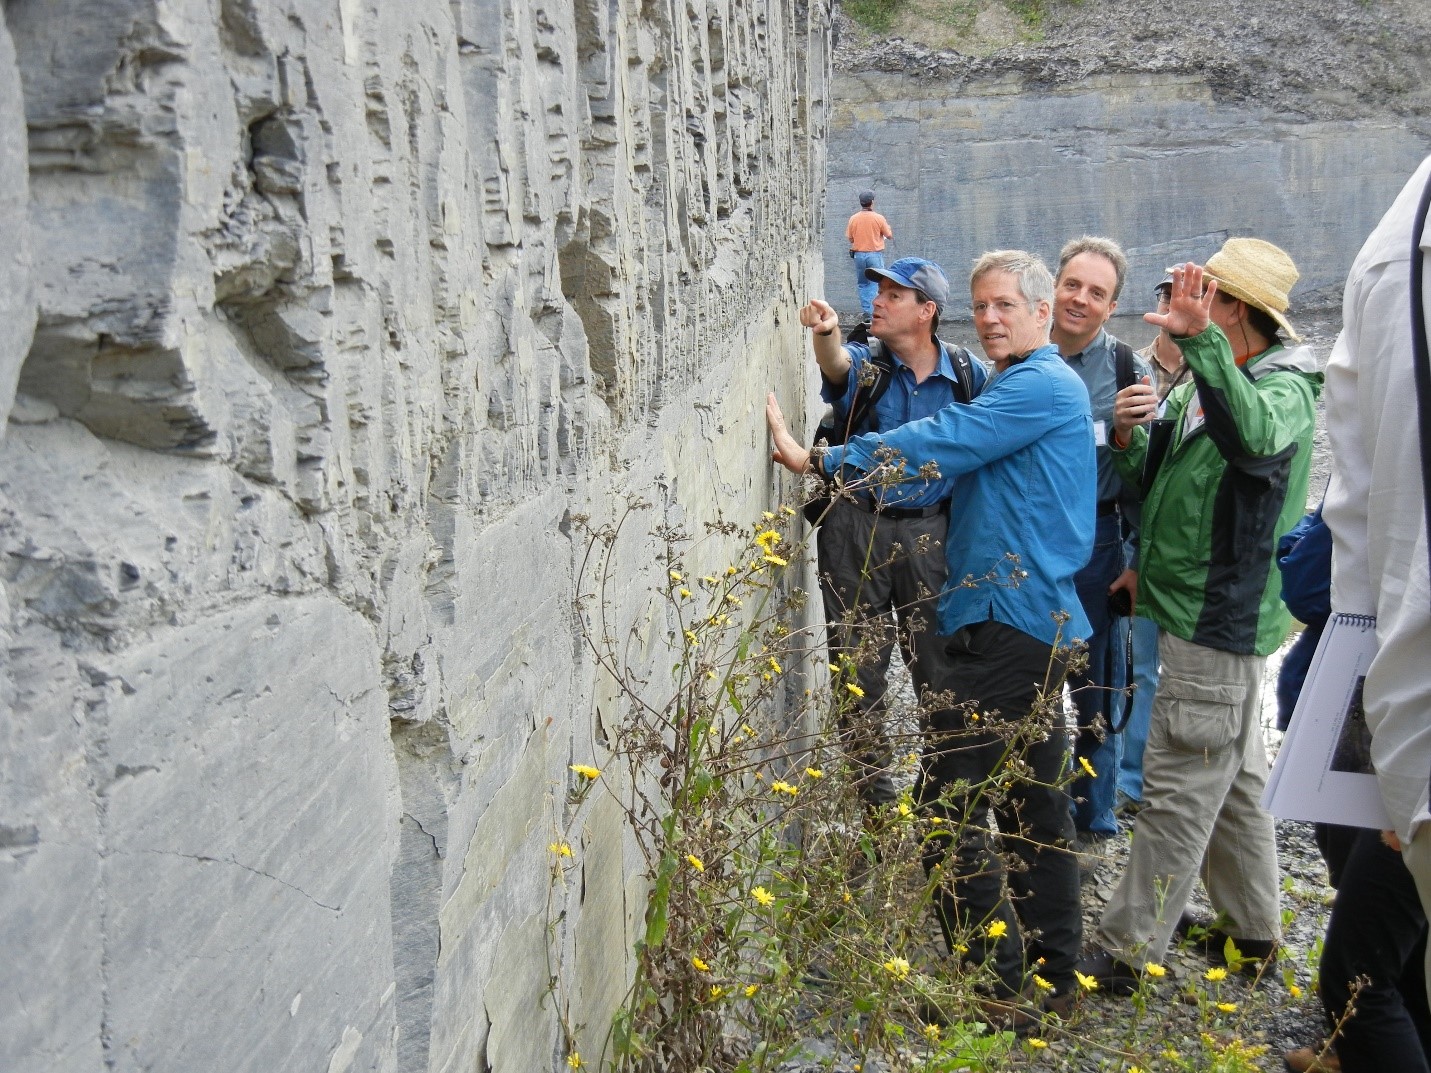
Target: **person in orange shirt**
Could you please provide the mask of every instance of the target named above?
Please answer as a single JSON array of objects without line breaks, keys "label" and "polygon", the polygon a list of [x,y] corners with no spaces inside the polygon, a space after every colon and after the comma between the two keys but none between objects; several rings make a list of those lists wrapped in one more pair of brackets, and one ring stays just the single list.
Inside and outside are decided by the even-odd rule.
[{"label": "person in orange shirt", "polygon": [[878,283],[866,277],[866,269],[884,269],[883,251],[886,239],[893,239],[892,229],[886,219],[873,209],[874,191],[864,190],[857,197],[862,208],[848,219],[846,234],[855,268],[857,288],[862,312],[862,322],[868,324],[872,315],[874,299],[878,292]]}]

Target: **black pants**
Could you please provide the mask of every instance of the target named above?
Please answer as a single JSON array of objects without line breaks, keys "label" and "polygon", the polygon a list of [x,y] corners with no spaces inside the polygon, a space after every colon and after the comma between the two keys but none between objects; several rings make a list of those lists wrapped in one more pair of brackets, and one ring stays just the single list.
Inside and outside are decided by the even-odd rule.
[{"label": "black pants", "polygon": [[[1382,843],[1378,831],[1359,830],[1345,864],[1327,930],[1320,970],[1320,997],[1330,1025],[1340,1022],[1350,1001],[1356,1013],[1345,1021],[1335,1047],[1345,1073],[1428,1073],[1427,1053],[1431,1045],[1431,1014],[1428,1010],[1424,966],[1427,924],[1415,884],[1400,855]],[[1352,983],[1360,975],[1371,981],[1352,999]]]},{"label": "black pants", "polygon": [[[992,964],[1004,996],[1019,993],[1040,958],[1036,971],[1061,993],[1072,987],[1082,928],[1077,861],[1067,847],[1074,834],[1068,795],[1054,785],[1064,773],[1068,749],[1058,694],[1064,671],[1063,661],[1048,645],[1012,627],[989,620],[960,630],[947,641],[934,689],[953,693],[956,702],[972,701],[978,718],[958,706],[934,713],[916,792],[919,803],[960,835],[929,838],[922,858],[927,873],[939,866],[947,873],[935,894],[935,908],[952,955],[961,941],[968,947],[966,962]],[[1006,874],[1013,904],[1003,891],[1006,869],[987,826],[990,811],[997,818],[1000,845],[1014,865]],[[1054,714],[1028,719],[1039,691],[1052,690]],[[1028,766],[1028,777],[1000,777],[1012,758]],[[941,795],[959,779],[973,785],[969,793],[941,800]],[[988,926],[998,920],[1006,924],[1003,938],[988,938]],[[1028,725],[1005,737],[998,725],[1023,721]],[[981,785],[994,776],[996,785]]]},{"label": "black pants", "polygon": [[947,576],[943,543],[949,524],[945,511],[925,518],[895,518],[871,513],[845,500],[836,499],[816,534],[821,588],[827,618],[832,667],[846,654],[857,664],[855,678],[863,693],[853,712],[842,708],[840,729],[843,746],[854,769],[861,797],[869,807],[889,804],[896,796],[889,771],[892,751],[885,724],[887,714],[888,670],[896,637],[918,697],[928,685],[941,639],[934,632],[938,597]]}]

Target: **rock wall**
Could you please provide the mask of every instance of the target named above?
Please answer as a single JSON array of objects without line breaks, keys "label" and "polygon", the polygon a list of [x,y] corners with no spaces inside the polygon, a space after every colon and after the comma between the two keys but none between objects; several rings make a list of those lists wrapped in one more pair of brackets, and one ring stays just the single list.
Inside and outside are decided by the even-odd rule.
[{"label": "rock wall", "polygon": [[[585,544],[572,515],[611,520],[633,494],[655,505],[635,526],[752,519],[776,501],[760,407],[768,386],[800,399],[809,372],[792,304],[818,285],[830,13],[806,0],[275,0],[18,0],[5,6],[0,55],[0,419],[0,843],[0,1069],[46,1071],[522,1071],[564,1066],[563,1022],[594,1055],[622,988],[642,903],[641,868],[613,808],[595,808],[577,833],[573,879],[551,896],[548,844],[562,829],[570,762],[602,763],[598,706],[613,709],[579,640],[573,597]],[[622,585],[609,614],[656,666],[669,666],[655,542],[637,536],[617,548]]]},{"label": "rock wall", "polygon": [[986,249],[1028,248],[1054,263],[1065,240],[1084,233],[1105,234],[1121,242],[1131,257],[1126,310],[1141,313],[1166,266],[1178,260],[1204,260],[1230,235],[1256,235],[1287,248],[1303,273],[1292,299],[1296,309],[1339,304],[1342,283],[1358,248],[1431,145],[1431,138],[1395,117],[1316,121],[1280,114],[1263,105],[1218,100],[1206,80],[1190,74],[1117,73],[1051,88],[1011,67],[1002,77],[945,79],[887,72],[839,72],[834,83],[824,244],[828,297],[842,312],[859,310],[844,228],[860,189],[871,186],[897,237],[893,255],[919,254],[942,262],[961,295],[971,262]]}]

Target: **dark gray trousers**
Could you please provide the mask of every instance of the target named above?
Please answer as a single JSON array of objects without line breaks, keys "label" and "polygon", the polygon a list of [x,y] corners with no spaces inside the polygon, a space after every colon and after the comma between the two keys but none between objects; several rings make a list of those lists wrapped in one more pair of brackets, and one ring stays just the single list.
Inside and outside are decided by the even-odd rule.
[{"label": "dark gray trousers", "polygon": [[889,773],[891,748],[885,725],[888,669],[894,644],[898,642],[918,697],[931,680],[932,665],[938,657],[935,633],[937,598],[948,574],[943,551],[949,516],[941,512],[926,518],[892,518],[871,513],[848,501],[836,499],[816,534],[821,589],[827,618],[832,669],[846,656],[856,663],[855,679],[864,696],[842,710],[841,729],[843,745],[855,769],[862,798],[872,807],[891,802],[895,796]]}]

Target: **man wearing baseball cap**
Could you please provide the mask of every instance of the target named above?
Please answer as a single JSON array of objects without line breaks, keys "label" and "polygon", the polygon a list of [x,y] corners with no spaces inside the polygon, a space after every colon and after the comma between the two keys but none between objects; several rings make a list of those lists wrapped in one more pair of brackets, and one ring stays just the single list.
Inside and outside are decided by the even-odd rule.
[{"label": "man wearing baseball cap", "polygon": [[[845,742],[865,803],[872,808],[891,803],[896,796],[888,771],[892,753],[884,728],[888,668],[896,636],[918,692],[930,682],[935,601],[946,578],[941,546],[949,520],[950,481],[911,475],[907,479],[833,498],[817,530],[818,565],[832,652],[831,665],[860,689],[855,712],[845,721]],[[812,330],[813,349],[821,372],[823,399],[833,407],[833,424],[842,440],[861,432],[886,432],[952,404],[968,402],[988,377],[982,365],[936,337],[939,316],[948,299],[948,281],[941,267],[932,261],[911,257],[866,272],[876,292],[869,342],[840,343],[837,314],[829,304],[816,298],[800,311],[801,324]],[[867,390],[873,352],[879,350],[891,371],[887,385],[859,428],[849,428],[858,392]],[[956,362],[966,368],[967,388],[961,381]]]},{"label": "man wearing baseball cap", "polygon": [[886,239],[893,239],[892,230],[886,218],[874,210],[874,191],[864,190],[858,194],[860,209],[850,217],[847,223],[846,234],[854,264],[857,289],[861,306],[863,322],[868,323],[871,318],[874,299],[877,293],[877,281],[868,275],[870,270],[884,268],[883,253]]},{"label": "man wearing baseball cap", "polygon": [[[1209,957],[1223,963],[1228,938],[1245,961],[1237,966],[1259,968],[1275,958],[1281,932],[1274,822],[1259,805],[1268,772],[1260,721],[1260,695],[1266,657],[1280,646],[1291,626],[1274,563],[1277,537],[1297,524],[1305,509],[1317,397],[1323,380],[1310,347],[1286,347],[1282,338],[1297,338],[1285,314],[1298,271],[1286,252],[1263,240],[1233,237],[1204,265],[1174,267],[1170,309],[1144,318],[1166,330],[1181,350],[1192,376],[1166,399],[1172,437],[1143,502],[1139,605],[1160,628],[1161,674],[1144,761],[1144,808],[1137,816],[1129,862],[1079,969],[1116,993],[1131,993],[1138,985],[1141,965],[1161,962],[1176,931],[1198,938]],[[1152,385],[1139,384],[1118,393],[1111,444],[1125,474],[1147,480],[1148,430],[1160,402]],[[1200,869],[1217,921],[1199,922],[1183,912]]]}]

